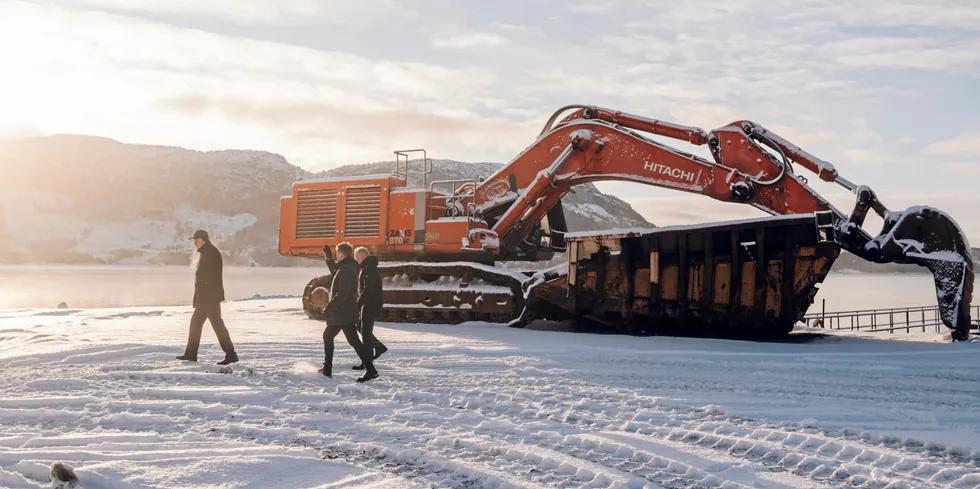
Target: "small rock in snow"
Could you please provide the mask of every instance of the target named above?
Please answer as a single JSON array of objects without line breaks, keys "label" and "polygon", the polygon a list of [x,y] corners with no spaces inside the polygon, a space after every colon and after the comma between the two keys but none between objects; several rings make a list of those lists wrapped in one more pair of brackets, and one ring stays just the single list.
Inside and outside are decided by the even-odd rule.
[{"label": "small rock in snow", "polygon": [[67,307],[68,307],[66,302],[60,302],[58,306],[59,309],[67,309]]},{"label": "small rock in snow", "polygon": [[70,489],[75,487],[79,481],[72,467],[61,462],[54,462],[51,467],[49,477],[52,483],[52,488],[57,489]]}]

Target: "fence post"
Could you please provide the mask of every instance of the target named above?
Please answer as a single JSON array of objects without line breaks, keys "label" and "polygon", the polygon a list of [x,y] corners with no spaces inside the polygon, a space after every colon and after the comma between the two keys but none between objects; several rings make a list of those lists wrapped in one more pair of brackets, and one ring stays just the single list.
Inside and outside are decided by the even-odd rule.
[{"label": "fence post", "polygon": [[906,318],[907,334],[911,333],[910,332],[910,326],[909,311],[910,310],[906,309]]},{"label": "fence post", "polygon": [[821,320],[824,321],[826,320],[826,299],[824,298],[823,297],[822,302]]}]

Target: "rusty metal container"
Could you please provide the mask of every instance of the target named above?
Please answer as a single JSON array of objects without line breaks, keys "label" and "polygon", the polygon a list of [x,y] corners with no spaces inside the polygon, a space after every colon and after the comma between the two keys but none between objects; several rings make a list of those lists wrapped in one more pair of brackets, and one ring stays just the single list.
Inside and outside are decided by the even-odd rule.
[{"label": "rusty metal container", "polygon": [[567,234],[569,257],[565,309],[570,315],[628,332],[647,331],[661,333],[737,338],[778,337],[790,332],[812,303],[819,283],[823,281],[841,250],[837,244],[827,239],[825,221],[820,214],[806,214],[697,225],[634,230]]}]

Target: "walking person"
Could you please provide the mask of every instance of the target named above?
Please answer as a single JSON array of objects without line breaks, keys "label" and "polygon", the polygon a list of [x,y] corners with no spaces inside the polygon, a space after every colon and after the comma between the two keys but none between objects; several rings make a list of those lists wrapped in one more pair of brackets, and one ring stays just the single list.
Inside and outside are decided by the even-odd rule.
[{"label": "walking person", "polygon": [[[383,291],[381,274],[378,268],[378,261],[376,257],[371,255],[366,247],[359,247],[354,251],[355,261],[361,266],[358,278],[358,288],[359,328],[363,342],[374,360],[389,350],[374,334],[374,322],[381,316],[383,309]],[[362,370],[366,368],[363,363],[352,368],[355,370]]]},{"label": "walking person", "polygon": [[221,315],[221,302],[225,300],[223,284],[223,266],[221,252],[211,243],[207,231],[197,230],[191,238],[200,256],[195,275],[195,291],[193,299],[194,312],[191,319],[188,339],[184,354],[176,359],[196,362],[204,321],[209,320],[226,358],[217,365],[226,365],[240,361]]},{"label": "walking person", "polygon": [[354,348],[366,370],[365,375],[357,379],[358,382],[365,382],[378,377],[379,375],[373,364],[369,348],[363,344],[358,336],[357,328],[359,311],[357,302],[358,266],[353,256],[353,250],[350,244],[345,242],[337,245],[337,256],[340,260],[334,265],[330,265],[329,248],[325,248],[325,254],[333,276],[330,289],[329,300],[324,312],[327,325],[323,333],[325,359],[323,368],[317,371],[321,374],[332,378],[332,368],[334,348],[334,339],[342,330],[349,344]]}]

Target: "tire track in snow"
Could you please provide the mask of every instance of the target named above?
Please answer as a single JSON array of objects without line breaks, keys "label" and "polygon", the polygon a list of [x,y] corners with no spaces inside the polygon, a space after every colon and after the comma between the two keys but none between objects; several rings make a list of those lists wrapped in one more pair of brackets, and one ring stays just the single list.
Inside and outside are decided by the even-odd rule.
[{"label": "tire track in snow", "polygon": [[[810,450],[803,448],[794,451],[792,441],[785,443],[785,449],[758,440],[681,428],[668,428],[651,424],[646,434],[691,445],[704,446],[764,465],[771,470],[780,470],[806,477],[816,482],[829,482],[845,487],[873,487],[883,480],[895,487],[943,487],[948,484],[958,487],[972,487],[980,474],[962,466],[939,466],[930,461],[919,461],[881,454],[862,446],[852,458],[818,455],[817,451],[828,446],[828,442],[819,442]],[[569,396],[561,394],[532,398],[521,398],[503,389],[497,381],[491,402],[481,402],[487,397],[487,391],[480,389],[465,391],[471,394],[469,401],[479,398],[480,403],[464,402],[464,406],[483,405],[478,410],[496,418],[508,418],[513,415],[513,407],[522,404],[554,405],[558,412],[549,415],[550,420],[590,430],[618,430],[617,425],[623,421],[595,414],[596,411],[617,411],[616,407],[608,404],[609,395],[604,394],[590,400],[588,409],[581,409],[583,398],[578,396],[575,406],[567,404]],[[701,412],[694,410],[680,416],[668,414],[666,424],[720,417],[709,410]],[[810,437],[785,431],[784,438],[791,440],[802,439],[798,446],[814,442]],[[725,422],[718,430],[738,433],[739,429]],[[676,410],[660,410],[662,415]],[[849,440],[841,440],[829,443],[847,443]],[[894,459],[889,465],[888,456]],[[910,479],[914,486],[908,486]]]},{"label": "tire track in snow", "polygon": [[[647,485],[640,479],[613,468],[607,468],[573,458],[565,454],[536,447],[521,448],[521,442],[505,433],[496,433],[492,436],[478,434],[446,426],[445,420],[453,416],[420,416],[418,412],[402,413],[402,409],[413,409],[384,403],[382,411],[390,414],[379,414],[377,408],[361,413],[354,404],[344,415],[356,420],[360,429],[346,433],[351,443],[366,443],[368,447],[359,449],[359,453],[371,454],[389,463],[393,460],[404,463],[407,458],[417,470],[419,465],[449,468],[469,477],[459,487],[470,487],[466,484],[478,482],[480,487],[496,487],[498,483],[506,487],[661,487]],[[380,449],[374,444],[379,436],[388,439],[393,437],[407,440],[399,452],[388,452],[389,441]],[[312,427],[300,438],[315,439],[324,434]],[[377,396],[366,395],[360,397],[374,401],[378,400]],[[356,391],[367,394],[362,388],[350,388],[352,394]],[[441,408],[426,405],[428,410]],[[351,450],[346,450],[342,452],[350,456]],[[435,414],[459,414],[455,412]]]},{"label": "tire track in snow", "polygon": [[[576,444],[569,438],[555,442],[549,437],[535,437],[531,434],[540,430],[499,429],[491,435],[473,434],[492,420],[482,414],[470,413],[471,419],[461,421],[452,417],[458,413],[457,409],[434,406],[430,396],[397,390],[389,397],[403,404],[402,409],[410,409],[414,406],[423,405],[440,411],[437,416],[419,417],[408,414],[404,420],[395,415],[380,418],[372,412],[358,418],[358,423],[362,425],[376,424],[380,429],[395,423],[425,426],[429,433],[440,433],[435,441],[421,433],[414,434],[419,441],[408,446],[433,453],[432,442],[450,445],[442,453],[457,459],[462,458],[490,465],[499,465],[500,460],[511,460],[515,465],[505,467],[507,471],[526,475],[539,473],[530,480],[550,486],[569,487],[582,487],[589,484],[593,487],[609,487],[606,483],[620,477],[624,472],[662,487],[748,487],[713,475],[684,463],[634,449],[622,455],[626,460],[635,459],[632,466],[617,459],[615,463],[608,463],[609,454],[598,455],[592,451],[581,452],[574,449]],[[351,393],[372,401],[386,398],[360,388],[350,389]],[[799,487],[799,485],[771,485],[768,487]],[[451,425],[445,423],[449,418],[453,421]],[[807,487],[826,487],[821,484]]]},{"label": "tire track in snow", "polygon": [[[865,444],[904,452],[910,455],[921,456],[925,451],[929,460],[933,462],[946,462],[958,465],[972,465],[980,468],[980,452],[970,455],[969,450],[964,451],[936,443],[911,440],[901,440],[896,437],[882,436],[875,436],[868,433],[849,429],[837,430],[818,430],[814,428],[796,426],[793,422],[781,425],[756,421],[738,416],[724,416],[731,424],[750,426],[754,429],[763,428],[793,431],[807,431],[813,436],[821,435],[831,439],[846,439],[852,441],[859,441]],[[582,412],[595,411],[597,406],[616,406],[610,401],[617,401],[625,407],[638,410],[645,410],[654,405],[659,412],[683,412],[688,419],[697,419],[708,421],[718,418],[719,414],[713,408],[701,409],[692,409],[673,403],[663,403],[658,398],[621,392],[618,388],[611,393],[608,389],[597,395],[591,386],[577,386],[581,395],[574,398],[578,400],[575,407],[590,406]],[[575,385],[577,381],[571,380],[562,385]]]}]

